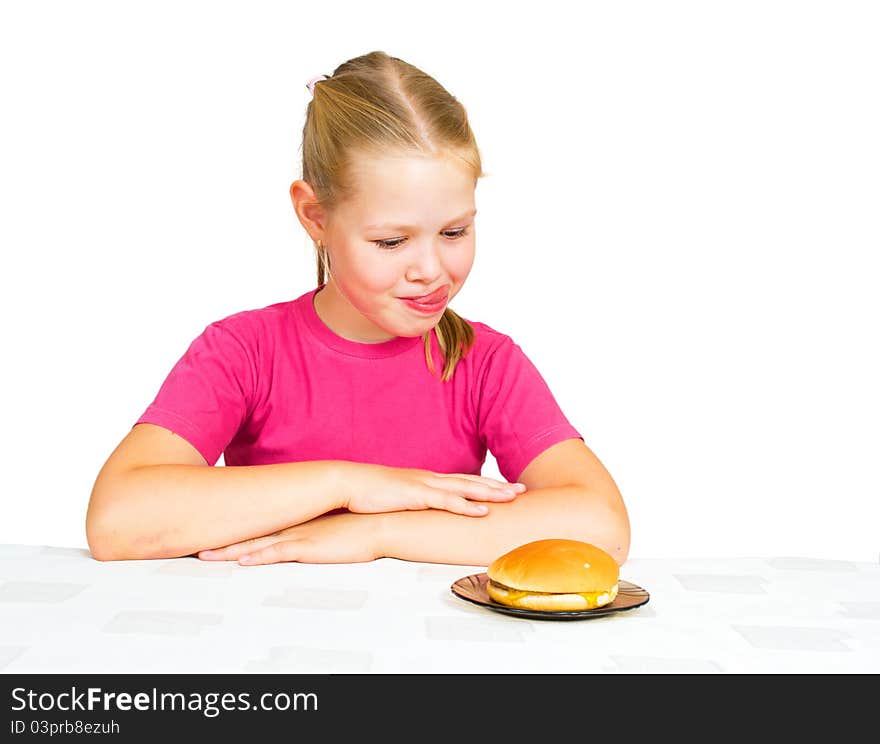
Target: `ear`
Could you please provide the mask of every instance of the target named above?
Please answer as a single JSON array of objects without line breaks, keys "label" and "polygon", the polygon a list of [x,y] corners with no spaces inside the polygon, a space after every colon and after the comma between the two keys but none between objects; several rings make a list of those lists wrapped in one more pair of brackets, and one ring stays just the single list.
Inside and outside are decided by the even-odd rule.
[{"label": "ear", "polygon": [[298,219],[313,241],[324,239],[326,228],[326,215],[319,203],[312,187],[305,180],[297,180],[290,185],[290,196]]}]

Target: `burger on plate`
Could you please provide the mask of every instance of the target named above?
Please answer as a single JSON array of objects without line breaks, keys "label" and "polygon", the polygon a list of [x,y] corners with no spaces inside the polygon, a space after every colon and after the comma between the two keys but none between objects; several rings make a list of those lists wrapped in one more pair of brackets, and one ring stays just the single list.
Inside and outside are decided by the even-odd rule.
[{"label": "burger on plate", "polygon": [[490,598],[498,603],[514,607],[544,611],[573,611],[595,609],[611,603],[618,594],[619,565],[612,556],[595,545],[574,540],[553,538],[534,541],[517,547],[494,560],[487,568],[488,581],[486,590]]}]

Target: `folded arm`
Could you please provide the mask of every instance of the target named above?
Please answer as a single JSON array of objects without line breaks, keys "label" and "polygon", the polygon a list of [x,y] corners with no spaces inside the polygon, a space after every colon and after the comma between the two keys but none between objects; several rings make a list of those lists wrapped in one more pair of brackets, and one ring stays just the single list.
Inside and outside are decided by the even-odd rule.
[{"label": "folded arm", "polygon": [[357,562],[389,557],[413,561],[486,566],[496,557],[521,544],[548,537],[575,539],[592,543],[604,549],[622,565],[628,556],[630,537],[629,519],[622,497],[610,475],[580,438],[558,443],[541,454],[524,470],[519,479],[529,488],[513,501],[492,504],[487,516],[472,517],[434,509],[419,511],[398,511],[374,514],[327,514],[277,533],[200,554],[201,559],[234,560],[249,556],[243,563],[258,564],[282,561],[317,562]]},{"label": "folded arm", "polygon": [[521,544],[544,538],[565,538],[589,542],[603,548],[622,565],[627,558],[629,547],[629,523],[622,502],[612,493],[582,486],[563,486],[526,491],[513,502],[492,505],[487,516],[475,519],[434,510],[423,512],[394,512],[381,515],[381,532],[378,547],[379,555],[413,561],[486,566],[495,558]]},{"label": "folded arm", "polygon": [[478,519],[470,519],[433,510],[421,513],[394,512],[382,515],[381,552],[387,556],[416,561],[477,565],[487,565],[498,556],[519,545],[542,538],[564,538],[590,542],[605,550],[622,565],[628,556],[630,536],[628,515],[621,495],[609,473],[581,439],[570,439],[555,444],[533,460],[518,479],[527,485],[527,491],[508,503],[492,505],[488,516]]}]

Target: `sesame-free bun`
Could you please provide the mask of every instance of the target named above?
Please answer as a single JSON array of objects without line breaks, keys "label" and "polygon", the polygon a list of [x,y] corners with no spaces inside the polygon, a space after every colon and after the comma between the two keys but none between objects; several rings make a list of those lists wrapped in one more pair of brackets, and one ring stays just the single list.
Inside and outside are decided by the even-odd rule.
[{"label": "sesame-free bun", "polygon": [[619,566],[613,557],[595,545],[574,540],[553,538],[534,541],[517,547],[494,560],[487,568],[488,582],[485,588],[491,599],[502,604],[529,609],[551,611],[582,610],[600,607],[613,601],[618,592]]}]

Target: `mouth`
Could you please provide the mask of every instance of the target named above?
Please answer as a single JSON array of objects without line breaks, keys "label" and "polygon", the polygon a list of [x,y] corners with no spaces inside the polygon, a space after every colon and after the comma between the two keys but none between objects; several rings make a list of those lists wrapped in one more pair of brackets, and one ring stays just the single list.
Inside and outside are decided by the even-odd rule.
[{"label": "mouth", "polygon": [[402,297],[400,299],[408,300],[420,303],[426,305],[435,305],[441,302],[445,302],[448,297],[449,289],[448,285],[442,287],[435,291],[427,295]]},{"label": "mouth", "polygon": [[433,317],[444,311],[449,297],[449,285],[447,285],[429,294],[416,297],[403,297],[399,298],[411,311],[427,317]]}]

